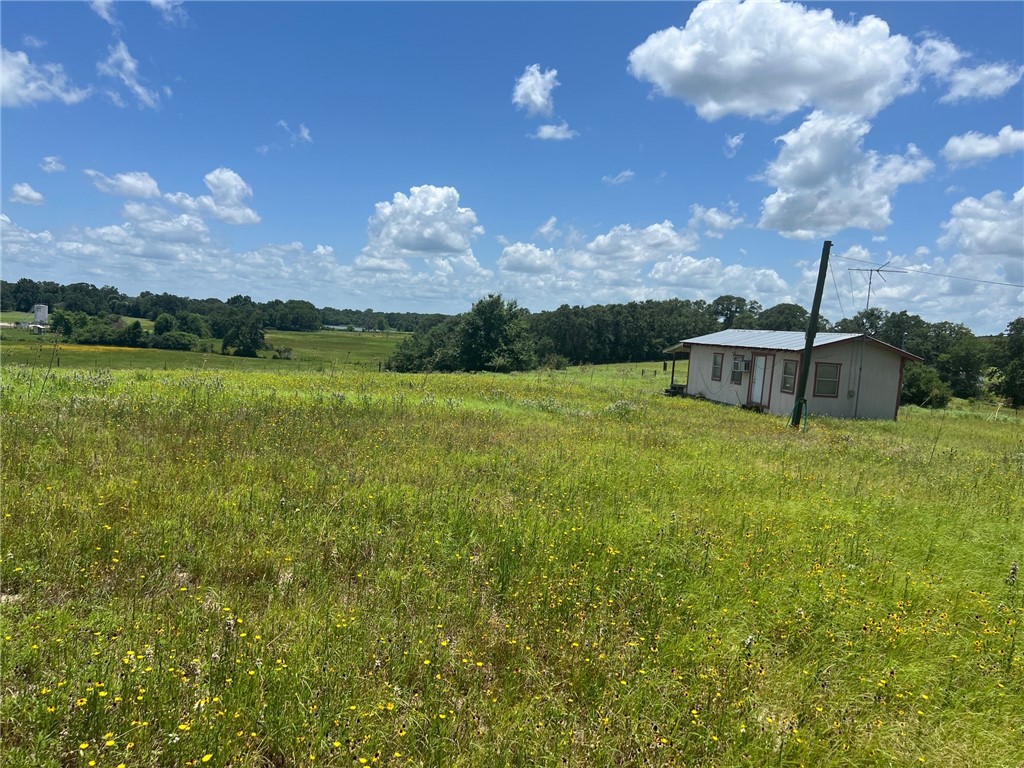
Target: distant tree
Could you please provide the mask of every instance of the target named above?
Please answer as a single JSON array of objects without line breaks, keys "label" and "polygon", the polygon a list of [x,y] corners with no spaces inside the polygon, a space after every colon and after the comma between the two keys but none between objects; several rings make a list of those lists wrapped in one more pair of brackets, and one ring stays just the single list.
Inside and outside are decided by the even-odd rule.
[{"label": "distant tree", "polygon": [[806,331],[809,319],[809,312],[800,305],[789,303],[782,303],[763,311],[758,318],[758,328],[766,330],[789,331]]},{"label": "distant tree", "polygon": [[408,372],[439,371],[483,371],[506,372],[527,370],[536,366],[535,342],[529,327],[527,311],[518,307],[514,300],[506,302],[500,294],[492,294],[474,304],[470,312],[449,319],[424,331],[418,331],[401,343],[388,361],[388,368]]},{"label": "distant tree", "polygon": [[254,313],[243,322],[230,328],[223,338],[222,345],[222,353],[243,357],[258,357],[258,352],[266,347],[265,335],[262,327],[260,315]]},{"label": "distant tree", "polygon": [[874,338],[880,338],[883,330],[888,313],[876,307],[858,312],[853,318],[845,318],[835,323],[835,330],[839,332],[865,334]]},{"label": "distant tree", "polygon": [[1012,321],[1007,327],[1000,351],[1001,362],[999,369],[1001,375],[997,390],[997,393],[1005,397],[1015,409],[1024,407],[1024,316]]},{"label": "distant tree", "polygon": [[757,325],[736,326],[735,321],[741,315],[748,313],[756,318],[762,311],[761,305],[755,301],[749,301],[741,297],[730,295],[723,295],[714,300],[711,304],[711,311],[721,324],[723,330],[735,327],[753,328]]},{"label": "distant tree", "polygon": [[176,328],[181,331],[192,334],[200,338],[210,338],[212,334],[209,322],[200,314],[193,312],[183,312],[178,313],[176,320]]},{"label": "distant tree", "polygon": [[73,314],[64,310],[58,309],[51,313],[48,318],[51,331],[60,335],[66,338],[70,338],[76,327],[75,318]]},{"label": "distant tree", "polygon": [[162,313],[155,319],[153,329],[154,334],[160,335],[177,330],[177,321],[173,315],[166,313]]},{"label": "distant tree", "polygon": [[505,301],[500,294],[492,294],[477,302],[463,319],[458,333],[460,366],[462,370],[506,372],[528,370],[536,366],[535,343],[527,323],[528,312],[518,307],[515,300]]},{"label": "distant tree", "polygon": [[152,347],[160,349],[182,351],[190,351],[195,349],[199,342],[199,338],[193,334],[181,331],[169,331],[153,337],[151,343]]},{"label": "distant tree", "polygon": [[912,362],[907,364],[904,372],[901,404],[910,404],[933,408],[943,408],[948,404],[952,396],[952,392],[948,384],[942,380],[938,373],[932,367],[919,363]]}]

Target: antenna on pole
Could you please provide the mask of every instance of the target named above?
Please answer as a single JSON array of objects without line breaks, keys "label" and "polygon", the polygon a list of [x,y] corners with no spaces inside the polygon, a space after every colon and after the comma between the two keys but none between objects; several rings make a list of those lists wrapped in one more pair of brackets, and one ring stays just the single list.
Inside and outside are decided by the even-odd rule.
[{"label": "antenna on pole", "polygon": [[891,259],[879,267],[872,269],[857,269],[851,268],[847,271],[865,272],[869,273],[868,284],[868,291],[865,311],[870,308],[870,303],[873,275],[877,273],[883,282],[887,282],[882,273],[906,273],[906,270],[890,269],[884,269],[891,261]]}]

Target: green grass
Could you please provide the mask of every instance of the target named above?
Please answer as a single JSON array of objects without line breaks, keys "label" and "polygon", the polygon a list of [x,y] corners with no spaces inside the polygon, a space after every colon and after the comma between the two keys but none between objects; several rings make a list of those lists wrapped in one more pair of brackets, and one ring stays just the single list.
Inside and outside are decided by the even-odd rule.
[{"label": "green grass", "polygon": [[26,330],[4,329],[0,338],[0,359],[5,367],[21,365],[75,369],[175,369],[184,368],[255,371],[259,370],[288,372],[337,370],[341,368],[376,371],[379,363],[385,360],[405,335],[396,333],[355,333],[332,331],[309,333],[269,331],[266,335],[267,343],[274,348],[292,348],[291,360],[274,359],[274,349],[261,351],[259,358],[239,358],[219,354],[220,341],[208,340],[211,352],[175,352],[153,349],[139,349],[67,343],[50,334],[35,336]]},{"label": "green grass", "polygon": [[1018,422],[905,408],[898,423],[814,420],[808,432],[787,429],[786,419],[660,394],[668,378],[652,364],[515,375],[395,375],[340,365],[317,372],[283,365],[264,371],[3,368],[3,524],[0,749],[5,765],[362,765],[899,765],[1016,766],[1024,759],[1024,663],[1018,638],[1021,587],[1008,579],[1012,562],[1024,560],[1024,443]]}]

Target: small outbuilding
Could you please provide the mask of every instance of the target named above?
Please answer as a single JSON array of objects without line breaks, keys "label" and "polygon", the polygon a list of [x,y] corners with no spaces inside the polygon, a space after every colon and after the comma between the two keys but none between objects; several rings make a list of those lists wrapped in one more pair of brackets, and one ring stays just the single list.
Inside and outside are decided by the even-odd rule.
[{"label": "small outbuilding", "polygon": [[[668,393],[703,397],[713,401],[743,406],[778,415],[789,415],[794,410],[797,381],[805,347],[805,334],[801,332],[732,329],[684,340],[664,350],[673,356],[672,379]],[[923,361],[918,356],[863,334],[851,333],[817,333],[814,340],[806,392],[807,412],[813,415],[868,419],[896,419],[900,401],[904,368],[907,361]],[[685,386],[675,382],[675,360],[681,356],[689,358]]]}]

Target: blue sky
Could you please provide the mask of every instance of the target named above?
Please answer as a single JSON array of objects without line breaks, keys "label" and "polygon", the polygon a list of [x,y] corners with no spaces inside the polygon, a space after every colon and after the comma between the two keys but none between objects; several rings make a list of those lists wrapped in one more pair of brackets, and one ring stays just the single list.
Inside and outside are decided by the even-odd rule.
[{"label": "blue sky", "polygon": [[2,277],[113,285],[130,295],[145,290],[201,297],[302,298],[323,306],[459,313],[488,292],[499,291],[533,310],[654,298],[707,299],[730,293],[762,302],[810,305],[822,239],[836,243],[822,312],[834,322],[867,306],[867,272],[873,265],[909,271],[873,277],[870,305],[968,325],[978,333],[998,333],[1024,312],[1024,4],[1020,3],[621,3],[195,3],[161,2],[21,3],[2,5]]}]

